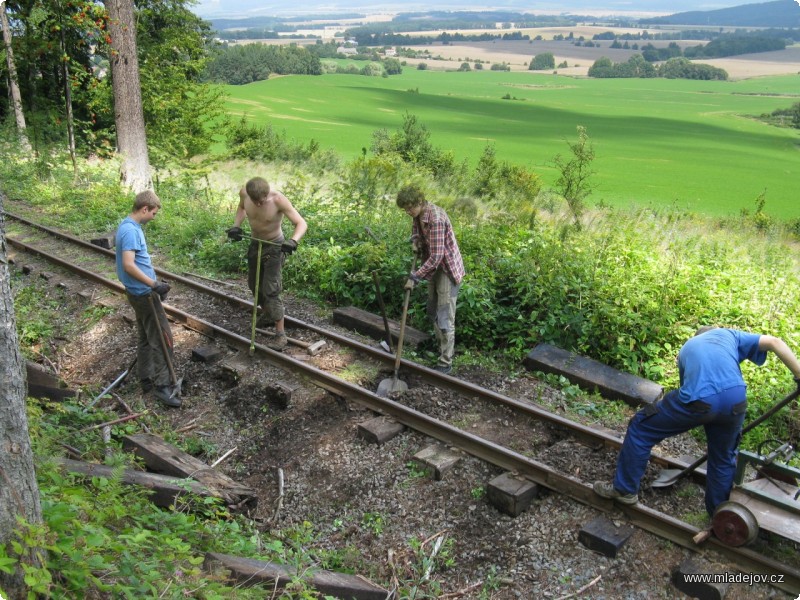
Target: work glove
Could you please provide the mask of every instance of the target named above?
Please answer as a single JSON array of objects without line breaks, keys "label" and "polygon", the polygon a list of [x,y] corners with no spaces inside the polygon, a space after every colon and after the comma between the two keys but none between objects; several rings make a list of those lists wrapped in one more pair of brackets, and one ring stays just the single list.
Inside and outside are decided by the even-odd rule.
[{"label": "work glove", "polygon": [[291,254],[297,249],[298,245],[297,241],[293,239],[288,239],[283,242],[281,246],[281,252],[287,254]]},{"label": "work glove", "polygon": [[416,274],[412,272],[409,277],[404,286],[404,290],[412,290],[420,280]]},{"label": "work glove", "polygon": [[232,241],[237,242],[242,240],[243,232],[240,227],[232,227],[226,230],[228,238]]},{"label": "work glove", "polygon": [[162,301],[166,300],[167,295],[171,288],[171,286],[164,282],[157,282],[155,286],[152,288],[154,292],[158,294],[161,300]]}]

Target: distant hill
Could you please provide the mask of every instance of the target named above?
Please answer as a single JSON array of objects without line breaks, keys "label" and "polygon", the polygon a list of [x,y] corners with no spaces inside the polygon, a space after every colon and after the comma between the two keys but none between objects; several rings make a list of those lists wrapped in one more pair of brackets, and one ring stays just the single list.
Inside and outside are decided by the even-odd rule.
[{"label": "distant hill", "polygon": [[[532,3],[528,0],[498,0],[488,3],[484,0],[407,0],[401,3],[384,0],[299,0],[289,3],[272,0],[199,0],[190,10],[206,19],[228,19],[264,16],[288,16],[349,13],[358,12],[370,14],[443,10],[461,10],[484,11],[490,6],[492,10],[503,10],[549,14],[553,13],[621,15],[636,12],[643,14],[667,14],[682,11],[704,9],[708,10],[737,4],[735,0],[568,0],[564,2],[547,1],[540,3]],[[530,4],[537,4],[535,9]]]},{"label": "distant hill", "polygon": [[706,11],[696,11],[677,13],[670,16],[639,20],[641,24],[716,26],[743,27],[790,28],[800,28],[800,7],[796,0],[778,0],[770,2],[744,5],[735,7]]}]

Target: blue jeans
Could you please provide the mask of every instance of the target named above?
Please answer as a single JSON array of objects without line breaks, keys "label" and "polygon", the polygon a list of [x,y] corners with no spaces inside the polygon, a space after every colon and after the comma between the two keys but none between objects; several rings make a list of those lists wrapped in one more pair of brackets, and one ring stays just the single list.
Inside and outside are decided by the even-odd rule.
[{"label": "blue jeans", "polygon": [[618,491],[628,494],[637,494],[653,446],[665,439],[702,425],[706,432],[708,448],[705,503],[708,514],[712,515],[717,506],[729,498],[736,467],[737,448],[741,438],[741,431],[746,409],[746,386],[738,386],[709,397],[689,403],[681,403],[677,390],[669,392],[655,405],[646,407],[636,413],[630,422],[618,459],[616,472],[613,484]]}]

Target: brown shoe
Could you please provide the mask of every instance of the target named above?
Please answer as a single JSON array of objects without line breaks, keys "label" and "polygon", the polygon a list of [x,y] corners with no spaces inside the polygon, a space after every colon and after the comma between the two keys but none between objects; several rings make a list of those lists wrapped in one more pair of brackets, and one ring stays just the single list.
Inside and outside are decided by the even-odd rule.
[{"label": "brown shoe", "polygon": [[288,345],[288,339],[285,333],[280,333],[282,334],[275,335],[270,342],[267,343],[267,346],[271,349],[278,351],[283,351]]}]

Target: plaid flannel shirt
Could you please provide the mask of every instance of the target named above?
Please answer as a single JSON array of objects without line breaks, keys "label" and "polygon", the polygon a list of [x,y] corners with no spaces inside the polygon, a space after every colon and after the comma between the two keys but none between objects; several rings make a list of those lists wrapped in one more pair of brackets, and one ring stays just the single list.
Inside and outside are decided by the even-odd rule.
[{"label": "plaid flannel shirt", "polygon": [[412,235],[418,235],[421,242],[425,260],[414,274],[421,279],[429,280],[441,265],[457,286],[465,276],[465,269],[456,239],[449,218],[443,209],[433,204],[426,203],[418,217],[413,220]]}]

